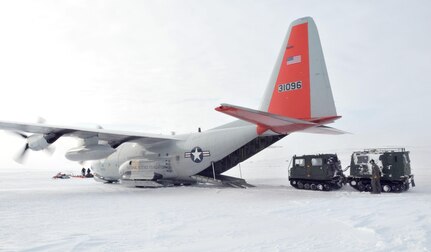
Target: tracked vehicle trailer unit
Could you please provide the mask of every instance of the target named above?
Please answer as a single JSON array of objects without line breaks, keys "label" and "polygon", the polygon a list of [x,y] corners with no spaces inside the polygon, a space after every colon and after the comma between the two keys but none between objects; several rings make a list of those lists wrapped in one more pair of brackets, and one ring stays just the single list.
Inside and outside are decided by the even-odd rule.
[{"label": "tracked vehicle trailer unit", "polygon": [[382,192],[400,192],[407,191],[411,186],[415,187],[414,176],[411,172],[409,153],[404,148],[390,149],[384,149],[368,149],[361,151],[354,152],[351,157],[350,174],[347,179],[348,183],[354,188],[359,191],[371,191],[371,170],[370,161],[373,159],[380,169],[381,173],[381,179],[380,179]]},{"label": "tracked vehicle trailer unit", "polygon": [[321,154],[315,155],[294,156],[292,159],[292,166],[289,170],[289,180],[291,185],[297,189],[314,190],[327,191],[340,189],[343,185],[345,181],[345,177],[343,174],[340,162],[336,154]]}]

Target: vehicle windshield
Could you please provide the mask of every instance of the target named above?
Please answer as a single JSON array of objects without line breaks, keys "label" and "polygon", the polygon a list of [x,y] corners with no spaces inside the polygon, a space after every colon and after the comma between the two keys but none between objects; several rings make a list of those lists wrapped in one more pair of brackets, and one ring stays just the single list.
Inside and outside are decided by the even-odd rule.
[{"label": "vehicle windshield", "polygon": [[295,159],[295,166],[305,166],[305,159]]},{"label": "vehicle windshield", "polygon": [[368,163],[369,159],[369,157],[367,156],[356,156],[356,162],[354,163],[359,164]]}]

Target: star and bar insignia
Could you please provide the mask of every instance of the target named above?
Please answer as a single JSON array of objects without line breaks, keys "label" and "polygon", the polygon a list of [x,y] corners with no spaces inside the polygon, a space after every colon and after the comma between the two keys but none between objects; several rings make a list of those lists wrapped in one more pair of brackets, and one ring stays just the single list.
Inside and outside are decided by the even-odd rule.
[{"label": "star and bar insignia", "polygon": [[191,158],[192,161],[196,163],[200,163],[203,159],[203,157],[207,157],[210,156],[210,152],[208,151],[204,151],[199,147],[195,147],[189,152],[185,152],[184,157],[187,158]]}]

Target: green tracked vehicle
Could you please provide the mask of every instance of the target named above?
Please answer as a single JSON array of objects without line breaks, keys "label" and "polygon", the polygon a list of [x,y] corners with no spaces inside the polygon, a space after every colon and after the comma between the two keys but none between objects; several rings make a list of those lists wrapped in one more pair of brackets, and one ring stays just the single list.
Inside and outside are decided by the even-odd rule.
[{"label": "green tracked vehicle", "polygon": [[292,159],[292,166],[289,170],[289,179],[290,183],[293,187],[298,189],[313,190],[327,191],[340,189],[345,183],[345,177],[342,171],[340,162],[336,154],[320,154],[316,155],[312,155],[294,156]]},{"label": "green tracked vehicle", "polygon": [[381,192],[400,192],[407,191],[411,186],[415,187],[414,176],[411,172],[409,152],[402,148],[391,149],[389,148],[381,148],[379,149],[366,149],[362,151],[353,152],[351,159],[350,170],[350,174],[347,178],[348,183],[355,189],[359,191],[371,191],[371,167],[369,162],[373,159],[380,169],[382,175],[380,180],[382,188]]}]

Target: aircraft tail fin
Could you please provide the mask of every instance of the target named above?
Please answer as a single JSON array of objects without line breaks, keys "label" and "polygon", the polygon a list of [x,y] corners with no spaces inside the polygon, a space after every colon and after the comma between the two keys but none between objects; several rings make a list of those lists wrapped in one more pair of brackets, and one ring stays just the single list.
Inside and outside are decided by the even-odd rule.
[{"label": "aircraft tail fin", "polygon": [[322,117],[329,117],[337,115],[334,101],[326,67],[318,33],[316,25],[311,17],[304,17],[294,21],[290,26],[284,41],[266,90],[259,110],[283,116],[305,120]]},{"label": "aircraft tail fin", "polygon": [[[311,17],[305,17],[296,20],[291,24],[285,38],[268,84],[259,110],[254,110],[226,104],[220,105],[216,110],[256,124],[258,134],[262,134],[269,129],[280,134],[285,134],[330,123],[340,118],[337,114],[323,54],[316,25]],[[320,132],[329,132],[329,130],[321,128]]]}]

